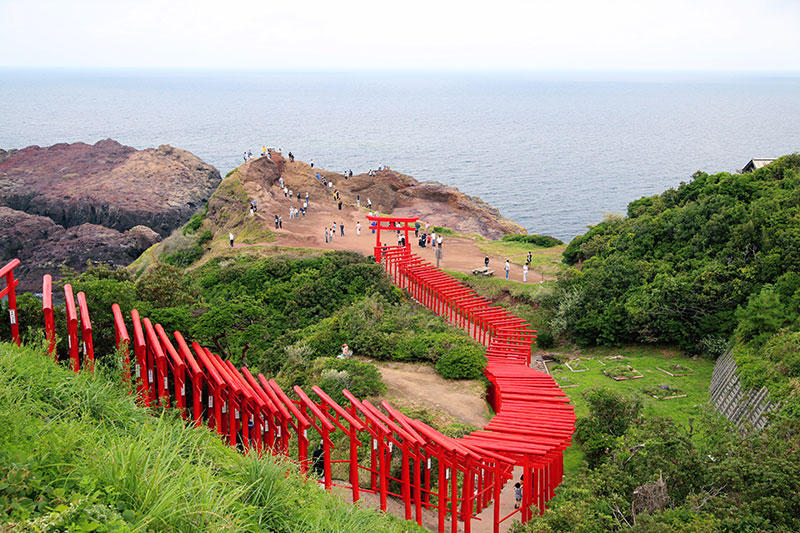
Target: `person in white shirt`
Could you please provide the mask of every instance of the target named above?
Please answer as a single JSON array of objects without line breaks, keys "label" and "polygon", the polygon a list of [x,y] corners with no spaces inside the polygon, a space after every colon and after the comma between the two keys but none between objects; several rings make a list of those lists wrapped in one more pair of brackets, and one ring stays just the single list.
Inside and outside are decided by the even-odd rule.
[{"label": "person in white shirt", "polygon": [[507,261],[506,259],[504,268],[505,268],[506,279],[508,280],[509,278],[510,268],[510,264],[508,260]]},{"label": "person in white shirt", "polygon": [[440,234],[437,238],[437,244],[438,248],[440,248],[442,247],[442,243],[443,239],[441,235]]},{"label": "person in white shirt", "polygon": [[360,235],[361,230],[361,226],[360,221],[357,221],[356,226],[357,231],[357,235]]},{"label": "person in white shirt", "polygon": [[526,263],[523,267],[523,282],[527,282],[527,277],[528,271],[529,269],[527,264]]},{"label": "person in white shirt", "polygon": [[231,232],[229,232],[230,247],[233,247],[234,245],[234,234]]}]

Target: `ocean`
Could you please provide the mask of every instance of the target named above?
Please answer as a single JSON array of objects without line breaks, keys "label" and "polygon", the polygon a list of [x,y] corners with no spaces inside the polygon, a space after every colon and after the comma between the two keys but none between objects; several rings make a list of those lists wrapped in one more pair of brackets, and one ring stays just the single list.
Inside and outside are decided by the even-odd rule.
[{"label": "ocean", "polygon": [[482,198],[531,232],[570,240],[609,213],[624,213],[628,202],[689,180],[694,171],[735,171],[753,157],[774,157],[800,150],[800,75],[650,73],[427,73],[423,72],[331,73],[4,70],[0,69],[0,149],[111,138],[140,149],[168,143],[191,151],[224,173],[241,163],[244,150],[258,151],[262,145],[282,149],[327,170],[362,172],[383,164],[421,180],[437,180]]}]

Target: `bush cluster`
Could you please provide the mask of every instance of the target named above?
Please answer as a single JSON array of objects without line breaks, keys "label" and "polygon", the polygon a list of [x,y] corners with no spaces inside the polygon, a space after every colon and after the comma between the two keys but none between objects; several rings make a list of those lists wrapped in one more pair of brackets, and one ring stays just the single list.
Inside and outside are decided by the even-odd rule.
[{"label": "bush cluster", "polygon": [[551,236],[534,234],[533,235],[507,234],[502,237],[502,241],[515,242],[519,242],[534,245],[540,247],[547,248],[564,244],[563,241]]}]

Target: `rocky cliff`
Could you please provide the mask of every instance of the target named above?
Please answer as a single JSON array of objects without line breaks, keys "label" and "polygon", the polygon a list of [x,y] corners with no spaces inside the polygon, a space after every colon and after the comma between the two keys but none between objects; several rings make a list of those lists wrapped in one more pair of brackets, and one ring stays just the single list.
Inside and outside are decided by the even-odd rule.
[{"label": "rocky cliff", "polygon": [[495,240],[505,234],[525,234],[525,229],[500,214],[499,210],[478,198],[464,194],[454,187],[431,181],[421,182],[410,176],[391,170],[377,171],[374,176],[359,174],[347,178],[341,174],[311,167],[300,161],[290,163],[276,154],[271,158],[257,158],[239,167],[240,180],[248,190],[254,186],[269,187],[282,177],[289,188],[298,191],[316,191],[316,198],[328,196],[328,189],[320,184],[315,177],[317,172],[327,180],[333,182],[346,204],[354,205],[359,197],[363,208],[370,199],[374,208],[383,214],[405,217],[417,217],[433,225],[446,227],[463,234],[475,234]]},{"label": "rocky cliff", "polygon": [[122,265],[130,263],[144,250],[187,220],[213,193],[220,181],[219,172],[189,152],[165,145],[155,149],[137,150],[112,140],[105,140],[92,145],[81,143],[55,145],[48,147],[33,146],[19,150],[0,151],[0,262],[18,256],[23,263],[19,276],[23,290],[36,290],[41,278],[38,271],[53,271],[63,264],[80,271],[89,260]]}]

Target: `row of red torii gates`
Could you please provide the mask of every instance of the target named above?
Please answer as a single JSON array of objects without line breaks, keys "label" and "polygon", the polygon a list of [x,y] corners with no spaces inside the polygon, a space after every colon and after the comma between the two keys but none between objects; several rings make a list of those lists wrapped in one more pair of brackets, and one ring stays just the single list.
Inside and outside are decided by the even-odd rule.
[{"label": "row of red torii gates", "polygon": [[[280,454],[296,460],[302,474],[314,470],[327,490],[335,486],[347,487],[355,503],[363,493],[376,493],[381,510],[386,511],[389,495],[403,500],[405,518],[422,524],[423,512],[437,512],[438,531],[444,532],[447,525],[455,533],[461,520],[465,532],[471,531],[471,522],[495,501],[491,515],[495,533],[502,523],[518,513],[522,523],[543,510],[563,476],[563,450],[569,445],[576,417],[567,397],[550,376],[530,368],[530,353],[536,334],[525,321],[496,306],[450,276],[410,252],[408,234],[416,218],[367,217],[377,225],[375,256],[396,284],[407,291],[414,300],[461,328],[487,347],[488,399],[496,414],[484,428],[457,439],[446,436],[422,422],[407,416],[384,401],[378,406],[342,391],[350,406],[341,406],[316,385],[310,395],[296,385],[288,394],[273,380],[227,361],[200,344],[186,340],[177,330],[171,336],[160,326],[130,309],[129,321],[116,303],[112,307],[117,348],[127,372],[123,378],[143,406],[179,409],[187,421],[210,428],[245,453]],[[69,366],[74,370],[94,368],[91,320],[84,293],[77,293],[77,308],[71,285],[64,286]],[[43,309],[49,354],[58,361],[51,276],[43,276]],[[20,344],[13,271],[20,261],[15,259],[0,269],[0,278],[6,281],[0,297],[8,296],[13,341]],[[514,467],[522,468],[522,507],[502,516],[499,503],[503,486],[514,477]],[[380,229],[406,231],[406,246],[383,246],[380,241]],[[309,429],[318,434],[321,448],[309,460],[309,450],[317,441],[309,437]]]}]

